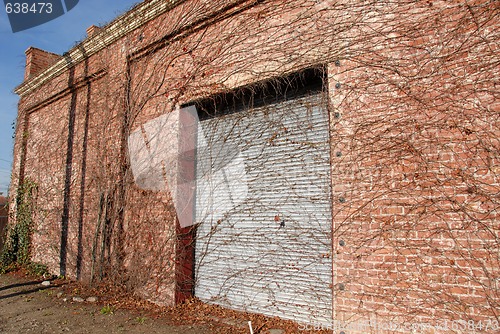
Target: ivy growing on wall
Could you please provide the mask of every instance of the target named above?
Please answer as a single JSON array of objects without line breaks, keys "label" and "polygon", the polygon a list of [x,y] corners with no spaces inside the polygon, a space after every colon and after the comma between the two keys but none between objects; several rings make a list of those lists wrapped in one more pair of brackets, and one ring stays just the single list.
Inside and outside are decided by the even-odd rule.
[{"label": "ivy growing on wall", "polygon": [[10,270],[19,266],[31,267],[30,257],[32,235],[34,230],[32,216],[34,208],[34,199],[37,186],[32,180],[25,180],[19,188],[17,199],[17,204],[16,219],[15,223],[10,225],[7,234],[7,239],[0,255],[0,272],[5,272]]}]

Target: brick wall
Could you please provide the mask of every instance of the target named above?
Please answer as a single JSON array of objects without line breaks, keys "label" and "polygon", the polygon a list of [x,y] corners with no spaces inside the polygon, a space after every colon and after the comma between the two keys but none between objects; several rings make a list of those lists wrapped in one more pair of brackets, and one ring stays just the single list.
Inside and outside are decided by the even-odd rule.
[{"label": "brick wall", "polygon": [[[39,184],[33,257],[57,273],[63,261],[66,275],[87,280],[114,277],[141,296],[166,305],[174,303],[176,288],[175,267],[179,251],[176,241],[176,219],[170,194],[141,190],[134,183],[128,167],[127,135],[152,119],[194,99],[279,76],[312,65],[327,64],[330,101],[332,184],[332,247],[334,320],[342,324],[359,324],[367,320],[409,325],[418,323],[442,325],[444,321],[498,321],[499,296],[498,215],[500,124],[497,88],[499,75],[496,53],[499,45],[498,12],[494,4],[479,0],[467,7],[460,3],[440,1],[410,4],[295,1],[260,4],[249,1],[187,1],[141,26],[95,54],[21,96],[16,134],[13,185],[26,177]],[[38,66],[27,60],[27,82]],[[373,327],[359,332],[382,332]],[[61,239],[68,245],[61,253]],[[105,27],[92,39],[106,33]]]},{"label": "brick wall", "polygon": [[45,51],[34,47],[30,47],[25,51],[26,57],[25,74],[24,79],[27,80],[32,77],[44,70],[56,62],[61,59],[61,56],[56,54]]}]

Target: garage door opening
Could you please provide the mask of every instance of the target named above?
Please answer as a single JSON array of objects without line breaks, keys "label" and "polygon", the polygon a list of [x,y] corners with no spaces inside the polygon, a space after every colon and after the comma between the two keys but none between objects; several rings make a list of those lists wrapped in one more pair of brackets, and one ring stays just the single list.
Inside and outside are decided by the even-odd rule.
[{"label": "garage door opening", "polygon": [[326,84],[322,70],[311,69],[276,80],[243,88],[196,103],[199,119],[195,167],[196,179],[196,194],[194,216],[197,226],[195,250],[195,295],[203,301],[234,309],[259,313],[304,322],[329,322],[332,317],[332,295],[330,154]]}]

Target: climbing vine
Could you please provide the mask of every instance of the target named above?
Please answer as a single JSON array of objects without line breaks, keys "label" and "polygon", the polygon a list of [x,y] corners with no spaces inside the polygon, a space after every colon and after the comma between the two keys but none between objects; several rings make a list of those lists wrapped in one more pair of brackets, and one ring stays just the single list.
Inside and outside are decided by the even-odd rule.
[{"label": "climbing vine", "polygon": [[25,180],[19,188],[17,200],[16,223],[11,225],[7,233],[7,239],[0,255],[0,272],[5,272],[10,270],[19,266],[31,267],[30,255],[31,251],[31,240],[33,233],[33,221],[32,217],[34,208],[34,199],[36,195],[37,186],[36,183],[30,180]]},{"label": "climbing vine", "polygon": [[[500,321],[500,161],[499,63],[497,53],[500,46],[500,12],[494,1],[288,1],[176,1],[178,6],[153,19],[145,7],[164,1],[147,1],[135,10],[68,52],[54,67],[23,84],[16,144],[14,178],[28,176],[39,185],[27,183],[20,189],[15,218],[1,263],[29,263],[29,241],[36,223],[37,235],[31,258],[45,262],[53,272],[94,282],[106,279],[150,300],[167,305],[192,292],[190,285],[217,283],[211,301],[228,301],[231,296],[250,296],[244,309],[278,309],[274,300],[302,307],[306,315],[313,300],[303,296],[318,296],[326,311],[315,319],[343,326],[385,321],[390,324],[442,326],[457,321]],[[181,170],[180,155],[157,143],[168,137],[160,129],[179,107],[197,105],[204,124],[213,124],[213,158],[221,168],[248,150],[246,173],[256,180],[263,180],[238,207],[222,219],[192,219],[200,224],[188,232],[178,227],[174,196],[166,181],[169,170]],[[293,117],[294,107],[280,114],[273,109],[277,98],[290,95],[293,80],[284,79],[316,64],[325,66],[324,99],[316,103],[328,109],[328,174],[317,168],[286,174],[283,167],[319,160],[310,158],[303,147],[314,126]],[[313,213],[292,222],[291,214],[302,210],[281,189],[299,194],[304,208],[315,208],[325,202],[332,204],[326,220]],[[238,98],[245,107],[232,115],[235,126],[202,110],[206,100],[222,111]],[[235,263],[234,272],[213,270],[213,280],[199,274],[198,268],[209,262],[224,263]],[[137,165],[144,166],[144,172],[134,179],[129,143],[133,133],[138,133]],[[144,24],[102,49],[96,47],[123,28],[140,21]],[[281,280],[308,278],[300,293],[291,293],[281,285]],[[319,263],[330,271],[322,284],[310,279],[311,269]],[[331,249],[321,253],[302,240],[302,231]],[[310,187],[310,180],[326,180],[332,187]],[[300,102],[311,116],[317,106],[309,102]],[[197,186],[203,184],[201,169],[195,170]],[[240,217],[256,217],[251,225],[242,224]],[[232,195],[232,187],[224,186],[219,193]],[[214,196],[201,196],[195,195],[212,205]],[[291,175],[285,184],[278,183],[282,175]],[[218,170],[206,167],[207,177]],[[289,124],[297,124],[297,137]],[[41,200],[33,206],[35,192]],[[329,287],[331,294],[319,295]],[[262,139],[258,147],[252,138]],[[315,225],[305,229],[304,221]],[[279,309],[279,315],[293,317]],[[149,187],[139,187],[139,180]]]}]

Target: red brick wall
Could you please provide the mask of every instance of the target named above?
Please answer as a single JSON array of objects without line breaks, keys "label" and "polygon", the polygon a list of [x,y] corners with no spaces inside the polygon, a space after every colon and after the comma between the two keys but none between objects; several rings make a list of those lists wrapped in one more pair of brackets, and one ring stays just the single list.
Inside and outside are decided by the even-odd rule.
[{"label": "red brick wall", "polygon": [[[175,216],[170,195],[137,189],[127,165],[126,144],[127,134],[149,120],[172,110],[178,104],[245,84],[275,77],[312,65],[328,64],[331,127],[333,220],[332,243],[334,318],[343,324],[374,318],[400,324],[426,323],[438,325],[447,320],[498,320],[499,297],[498,213],[500,126],[498,95],[498,9],[482,0],[469,6],[443,1],[403,4],[294,1],[256,5],[252,2],[209,2],[188,1],[157,18],[21,98],[14,161],[14,181],[21,177],[33,179],[39,186],[36,220],[38,232],[34,240],[34,259],[47,263],[52,271],[59,271],[61,230],[65,202],[68,207],[67,275],[88,280],[104,274],[114,277],[140,295],[163,304],[173,304],[175,288]],[[68,142],[71,146],[71,170],[67,172]],[[69,136],[69,123],[73,122],[73,135]]]},{"label": "red brick wall", "polygon": [[27,80],[32,77],[51,66],[56,62],[61,59],[62,56],[31,47],[25,51],[26,56],[26,60],[25,73],[24,79]]}]

